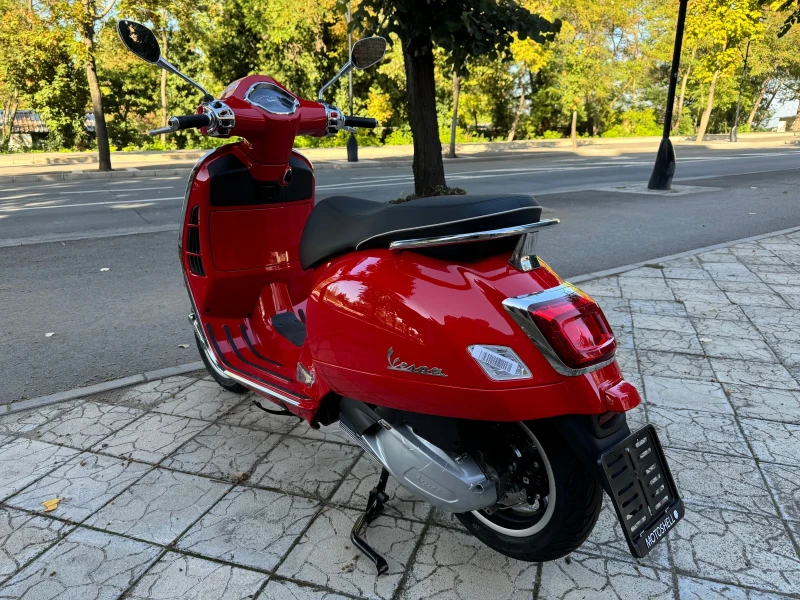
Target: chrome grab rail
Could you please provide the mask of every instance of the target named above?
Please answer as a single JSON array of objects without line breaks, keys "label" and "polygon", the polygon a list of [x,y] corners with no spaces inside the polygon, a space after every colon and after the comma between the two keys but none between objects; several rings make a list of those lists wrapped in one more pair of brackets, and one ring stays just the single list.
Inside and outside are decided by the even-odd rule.
[{"label": "chrome grab rail", "polygon": [[393,251],[399,251],[476,242],[515,236],[531,233],[539,229],[560,223],[560,219],[546,219],[534,223],[492,230],[478,232],[404,240],[390,242],[389,249]]}]

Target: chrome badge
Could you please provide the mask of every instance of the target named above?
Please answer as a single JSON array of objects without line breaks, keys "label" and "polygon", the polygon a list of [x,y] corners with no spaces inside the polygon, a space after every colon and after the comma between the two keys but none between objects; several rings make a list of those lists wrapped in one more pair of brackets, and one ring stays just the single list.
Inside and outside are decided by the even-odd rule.
[{"label": "chrome badge", "polygon": [[392,358],[394,351],[392,347],[388,351],[389,370],[401,371],[423,375],[428,375],[442,377],[447,377],[447,375],[443,373],[441,369],[437,367],[417,366],[413,364],[409,365],[408,363],[402,361],[398,358]]}]

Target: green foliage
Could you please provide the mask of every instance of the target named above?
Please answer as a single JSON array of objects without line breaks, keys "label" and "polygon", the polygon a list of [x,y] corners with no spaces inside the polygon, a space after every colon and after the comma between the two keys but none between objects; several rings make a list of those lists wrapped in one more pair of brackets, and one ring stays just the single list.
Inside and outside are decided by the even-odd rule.
[{"label": "green foliage", "polygon": [[662,134],[663,126],[658,124],[654,113],[652,109],[643,109],[641,110],[630,110],[623,112],[620,116],[620,123],[611,127],[602,134],[602,137],[624,137],[657,136]]}]

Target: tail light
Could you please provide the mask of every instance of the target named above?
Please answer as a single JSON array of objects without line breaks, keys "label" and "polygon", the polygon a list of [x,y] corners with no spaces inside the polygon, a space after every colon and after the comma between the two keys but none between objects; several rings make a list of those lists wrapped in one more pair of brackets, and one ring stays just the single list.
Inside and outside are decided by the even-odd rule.
[{"label": "tail light", "polygon": [[540,293],[505,300],[503,304],[510,316],[521,326],[528,336],[537,346],[556,371],[565,375],[577,375],[599,368],[613,359],[616,348],[615,337],[600,307],[588,295],[571,285],[565,283]]},{"label": "tail light", "polygon": [[603,362],[614,354],[616,347],[615,337],[600,307],[589,297],[585,295],[570,294],[539,306],[531,307],[531,315],[534,322],[565,365],[574,369],[581,369]]}]

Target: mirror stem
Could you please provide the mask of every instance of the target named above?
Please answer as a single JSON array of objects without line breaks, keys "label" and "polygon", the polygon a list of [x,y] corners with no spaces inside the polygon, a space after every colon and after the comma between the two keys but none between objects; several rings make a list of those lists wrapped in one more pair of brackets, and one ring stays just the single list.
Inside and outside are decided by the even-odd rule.
[{"label": "mirror stem", "polygon": [[214,97],[198,83],[193,80],[181,72],[165,59],[160,57],[156,64],[163,69],[178,76],[201,91],[204,96],[203,101],[208,102],[213,101]]},{"label": "mirror stem", "polygon": [[324,92],[340,78],[348,73],[353,70],[354,66],[353,61],[348,61],[333,78],[326,83],[319,91],[318,96],[318,101],[322,102]]}]

